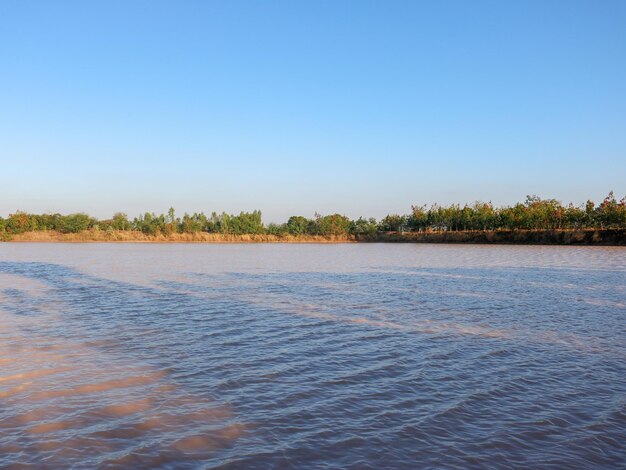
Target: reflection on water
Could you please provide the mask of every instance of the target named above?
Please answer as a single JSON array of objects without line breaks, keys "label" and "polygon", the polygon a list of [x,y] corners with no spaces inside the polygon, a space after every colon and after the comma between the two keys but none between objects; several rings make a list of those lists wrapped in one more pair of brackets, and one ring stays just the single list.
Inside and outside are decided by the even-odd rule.
[{"label": "reflection on water", "polygon": [[[238,437],[243,432],[243,425],[234,421],[230,408],[198,395],[187,393],[167,378],[166,371],[120,356],[122,351],[115,340],[93,340],[62,318],[46,312],[44,294],[53,295],[36,281],[18,276],[2,274],[3,283],[10,280],[13,287],[4,290],[0,329],[0,399],[3,404],[0,417],[0,462],[64,467],[73,461],[80,462],[81,466],[122,464],[163,465],[187,460],[191,454],[195,459],[206,459]],[[25,297],[29,295],[39,299],[39,305],[33,300],[27,309],[22,305]],[[81,342],[75,336],[84,336]]]},{"label": "reflection on water", "polygon": [[623,466],[626,435],[626,250],[605,248],[354,245],[321,246],[163,245],[24,245],[0,244],[0,466],[103,468],[115,467],[334,468],[615,468]]}]

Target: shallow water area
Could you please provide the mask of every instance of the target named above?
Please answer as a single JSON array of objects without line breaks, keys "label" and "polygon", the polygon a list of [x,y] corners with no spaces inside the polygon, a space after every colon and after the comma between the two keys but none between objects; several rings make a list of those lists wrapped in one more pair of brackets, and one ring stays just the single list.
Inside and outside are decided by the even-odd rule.
[{"label": "shallow water area", "polygon": [[357,244],[322,245],[32,244],[0,244],[0,467],[65,468],[568,468],[624,468],[626,430],[626,248],[586,247]]}]

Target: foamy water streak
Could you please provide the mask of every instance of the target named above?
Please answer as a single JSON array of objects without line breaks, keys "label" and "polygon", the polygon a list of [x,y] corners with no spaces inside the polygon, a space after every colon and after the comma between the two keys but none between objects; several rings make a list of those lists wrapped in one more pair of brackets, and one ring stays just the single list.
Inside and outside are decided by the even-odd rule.
[{"label": "foamy water streak", "polygon": [[0,245],[0,467],[159,468],[617,468],[623,465],[626,418],[626,250],[610,248],[353,245],[328,246],[70,245]]}]

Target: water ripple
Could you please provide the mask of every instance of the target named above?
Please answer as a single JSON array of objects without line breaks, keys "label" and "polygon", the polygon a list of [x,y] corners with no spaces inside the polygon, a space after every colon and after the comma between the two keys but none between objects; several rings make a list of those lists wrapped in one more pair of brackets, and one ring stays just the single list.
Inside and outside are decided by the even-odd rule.
[{"label": "water ripple", "polygon": [[[359,246],[238,247],[89,245],[70,248],[59,245],[53,249],[20,247],[9,253],[0,245],[0,467],[65,468],[534,468],[623,468],[626,436],[626,308],[626,250],[547,247],[435,247]],[[259,269],[259,255],[268,261]]]}]

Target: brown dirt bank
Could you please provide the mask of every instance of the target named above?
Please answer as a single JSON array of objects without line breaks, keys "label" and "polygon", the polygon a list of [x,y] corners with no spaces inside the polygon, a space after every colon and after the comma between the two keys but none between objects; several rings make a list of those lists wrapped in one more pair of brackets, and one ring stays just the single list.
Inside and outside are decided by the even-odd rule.
[{"label": "brown dirt bank", "polygon": [[567,245],[626,245],[626,229],[609,229],[597,230],[591,229],[589,230],[529,230],[495,231],[438,232],[402,233],[394,232],[382,233],[366,236],[357,236],[357,242],[389,242],[412,243],[466,243],[489,244],[544,244]]},{"label": "brown dirt bank", "polygon": [[156,243],[347,243],[355,241],[353,236],[332,236],[328,237],[307,235],[300,236],[286,235],[250,234],[238,235],[200,232],[194,233],[174,233],[167,235],[149,235],[136,231],[111,231],[90,230],[77,233],[61,233],[54,231],[35,231],[12,235],[4,241],[19,242],[75,242],[79,243],[100,242]]},{"label": "brown dirt bank", "polygon": [[364,242],[419,243],[464,243],[487,244],[544,244],[567,245],[609,245],[626,246],[626,229],[613,229],[591,230],[516,230],[512,231],[418,232],[405,233],[391,232],[381,232],[369,235],[324,236],[314,235],[295,236],[291,235],[247,234],[242,235],[211,233],[202,232],[149,235],[136,231],[112,231],[90,230],[77,233],[61,233],[54,231],[41,231],[29,232],[9,236],[3,241],[22,242],[74,242],[78,243],[101,242],[152,243],[341,243]]}]

